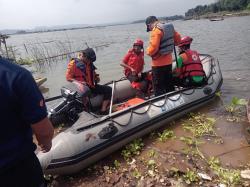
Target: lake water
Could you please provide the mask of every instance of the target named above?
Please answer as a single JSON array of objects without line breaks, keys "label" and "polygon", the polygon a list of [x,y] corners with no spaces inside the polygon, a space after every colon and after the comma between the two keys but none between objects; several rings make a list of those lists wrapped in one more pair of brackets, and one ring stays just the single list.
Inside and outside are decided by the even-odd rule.
[{"label": "lake water", "polygon": [[[201,53],[209,54],[219,59],[223,75],[224,81],[222,88],[223,94],[226,99],[229,99],[233,96],[248,97],[250,88],[249,82],[250,78],[249,74],[250,68],[250,16],[238,17],[228,18],[223,21],[213,22],[206,20],[200,20],[178,21],[173,22],[176,30],[183,36],[188,35],[193,38],[192,48]],[[133,42],[136,38],[140,38],[144,40],[146,48],[148,41],[149,33],[145,32],[145,24],[137,24],[114,26],[85,29],[53,32],[18,35],[11,36],[7,44],[16,46],[23,55],[28,55],[32,44],[43,43],[39,45],[41,48],[45,47],[57,51],[57,55],[67,51],[76,51],[86,48],[86,43],[91,47],[95,47],[97,55],[97,60],[95,63],[101,75],[101,81],[105,82],[122,77],[122,69],[119,64],[129,48],[132,46]],[[51,63],[49,68],[43,69],[36,73],[40,76],[45,76],[49,80],[43,85],[47,88],[49,88],[49,92],[45,93],[45,97],[50,97],[58,94],[61,86],[66,83],[65,78],[65,72],[67,65],[67,59],[56,63]],[[145,55],[146,70],[150,68],[150,58]],[[24,43],[28,49],[28,54],[24,50]],[[55,41],[59,47],[56,50]]]},{"label": "lake water", "polygon": [[[201,53],[210,54],[219,60],[224,80],[221,90],[224,103],[228,104],[234,95],[240,98],[250,98],[250,78],[249,74],[250,70],[250,16],[244,17],[237,17],[227,18],[222,21],[212,22],[208,20],[199,20],[177,21],[173,22],[175,28],[182,36],[187,35],[193,38],[192,48]],[[135,38],[140,38],[144,40],[146,47],[148,43],[149,34],[145,30],[145,24],[137,24],[114,26],[76,30],[20,35],[15,35],[8,39],[8,44],[17,46],[24,55],[30,55],[23,48],[24,44],[29,47],[32,43],[36,43],[47,42],[43,45],[49,46],[59,53],[66,50],[76,51],[86,48],[86,43],[91,47],[95,47],[97,55],[97,60],[95,63],[101,76],[102,83],[119,78],[124,75],[122,69],[119,65],[127,51],[132,45]],[[229,122],[224,118],[220,118],[220,110],[224,110],[220,100],[217,99],[208,106],[203,107],[200,111],[218,118],[217,126],[219,135],[224,138],[224,144],[219,146],[209,145],[203,149],[209,155],[217,155],[231,149],[236,149],[246,144],[245,135],[245,129],[248,124],[244,122],[235,123]],[[58,95],[60,87],[66,83],[65,76],[65,72],[67,65],[67,61],[63,60],[50,64],[50,68],[46,68],[34,73],[38,76],[43,76],[49,78],[44,85],[47,90],[44,97],[50,97]],[[234,164],[246,164],[250,159],[250,148],[243,149],[224,156],[224,162]],[[150,69],[150,58],[145,55],[146,69]],[[61,45],[57,50],[53,44],[56,41],[64,44],[65,50]],[[178,125],[174,131],[179,132]]]}]

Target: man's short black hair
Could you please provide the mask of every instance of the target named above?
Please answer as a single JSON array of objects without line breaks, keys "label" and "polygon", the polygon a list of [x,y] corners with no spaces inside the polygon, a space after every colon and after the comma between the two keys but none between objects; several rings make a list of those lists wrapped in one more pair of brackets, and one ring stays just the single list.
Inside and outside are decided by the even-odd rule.
[{"label": "man's short black hair", "polygon": [[157,16],[150,16],[148,17],[147,17],[145,22],[146,24],[147,25],[148,25],[156,21],[157,21],[159,20],[155,17]]},{"label": "man's short black hair", "polygon": [[85,48],[87,49],[80,51],[92,62],[96,61],[96,56],[95,51],[91,48]]},{"label": "man's short black hair", "polygon": [[149,25],[154,22],[159,20],[155,17],[157,16],[150,16],[148,17],[147,17],[145,22],[147,27],[146,31],[149,32],[150,30]]}]

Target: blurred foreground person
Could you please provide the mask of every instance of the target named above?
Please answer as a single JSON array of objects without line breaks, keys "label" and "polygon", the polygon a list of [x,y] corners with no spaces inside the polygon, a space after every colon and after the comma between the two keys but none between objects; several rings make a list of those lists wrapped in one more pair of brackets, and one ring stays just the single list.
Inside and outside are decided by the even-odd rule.
[{"label": "blurred foreground person", "polygon": [[53,133],[54,133],[53,127],[47,117],[47,111],[43,97],[38,88],[35,81],[29,71],[5,59],[0,58],[0,117],[1,121],[0,142],[0,186],[7,187],[35,187],[46,186],[43,176],[42,168],[34,152],[37,146],[33,143],[32,130],[37,140],[38,144],[43,152],[47,152],[51,149]]}]

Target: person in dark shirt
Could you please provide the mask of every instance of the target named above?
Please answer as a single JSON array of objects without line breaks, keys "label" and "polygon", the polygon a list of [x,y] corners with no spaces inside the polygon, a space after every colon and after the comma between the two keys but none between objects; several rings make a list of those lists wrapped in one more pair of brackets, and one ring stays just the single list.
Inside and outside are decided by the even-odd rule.
[{"label": "person in dark shirt", "polygon": [[23,68],[7,60],[0,57],[0,122],[1,126],[0,137],[0,186],[9,187],[7,186],[13,187],[17,186],[34,187],[46,186],[44,181],[43,174],[39,161],[34,152],[36,150],[36,146],[33,142],[32,131],[37,139],[38,144],[43,152],[48,152],[52,145],[52,139],[54,131],[52,126],[47,116],[47,111],[43,97],[38,88],[30,72]]}]

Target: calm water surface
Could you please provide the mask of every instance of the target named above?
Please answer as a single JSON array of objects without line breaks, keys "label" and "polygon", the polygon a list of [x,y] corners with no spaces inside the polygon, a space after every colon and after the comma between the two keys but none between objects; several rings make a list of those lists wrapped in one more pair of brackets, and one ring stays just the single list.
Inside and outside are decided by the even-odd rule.
[{"label": "calm water surface", "polygon": [[[173,22],[176,30],[182,35],[188,35],[194,38],[192,48],[202,53],[209,54],[215,57],[219,60],[224,80],[221,90],[223,103],[229,103],[232,97],[235,96],[242,98],[250,98],[250,78],[249,74],[250,70],[250,16],[245,17],[240,17],[226,18],[224,21],[212,22],[208,20],[199,20],[179,21]],[[90,47],[96,47],[97,59],[95,63],[101,75],[102,83],[119,78],[123,75],[122,70],[119,64],[127,51],[132,45],[133,41],[137,38],[143,39],[147,47],[149,34],[145,30],[145,24],[130,24],[132,25],[113,26],[78,30],[21,35],[12,36],[8,42],[13,45],[19,46],[21,51],[24,44],[28,45],[33,43],[46,42],[49,47],[51,41],[59,41],[69,44],[65,46],[70,50],[74,51],[86,48],[86,41]],[[223,108],[220,100],[218,99],[208,106],[203,107],[200,111],[215,116],[218,120],[217,124],[218,128],[218,133],[224,138],[224,144],[219,146],[212,145],[208,145],[202,149],[206,154],[213,155],[218,155],[226,151],[247,145],[245,137],[245,129],[248,124],[246,122],[236,123],[227,122],[225,118],[220,118],[220,112]],[[65,72],[67,65],[67,61],[66,60],[51,64],[50,68],[43,69],[42,71],[36,72],[37,76],[46,76],[48,79],[44,86],[47,90],[44,97],[50,97],[58,95],[60,87],[66,83],[65,76]],[[234,165],[247,163],[250,159],[250,148],[242,149],[220,157],[227,163],[229,162]],[[145,55],[146,69],[150,69],[150,58]],[[180,132],[178,125],[174,131]],[[29,55],[23,50],[23,55]]]},{"label": "calm water surface", "polygon": [[[210,54],[219,59],[224,79],[224,83],[222,89],[224,95],[228,100],[233,96],[248,97],[250,88],[249,82],[250,60],[250,55],[249,51],[250,47],[250,16],[238,17],[228,18],[223,21],[216,22],[212,22],[208,20],[199,20],[179,21],[173,22],[176,29],[182,35],[188,35],[194,38],[192,48],[197,50],[201,53]],[[131,46],[133,42],[136,38],[140,38],[144,40],[146,47],[148,42],[148,34],[145,30],[145,24],[130,24],[132,25],[113,26],[78,30],[41,33],[22,35],[16,35],[11,37],[8,41],[10,45],[15,45],[25,55],[30,55],[24,52],[23,43],[29,48],[30,44],[37,43],[47,42],[45,45],[49,48],[55,47],[53,41],[64,43],[64,47],[72,51],[80,50],[86,47],[86,42],[91,47],[96,47],[97,59],[95,63],[101,75],[102,82],[106,82],[115,79],[120,78],[122,74],[122,69],[119,65],[123,57]],[[46,97],[57,95],[61,86],[65,83],[65,72],[67,65],[67,60],[51,64],[51,67],[42,70],[36,74],[47,77],[48,81],[43,85],[49,89],[49,92],[45,93]],[[150,58],[145,55],[146,69],[150,68]],[[60,48],[56,51],[60,52]]]}]

